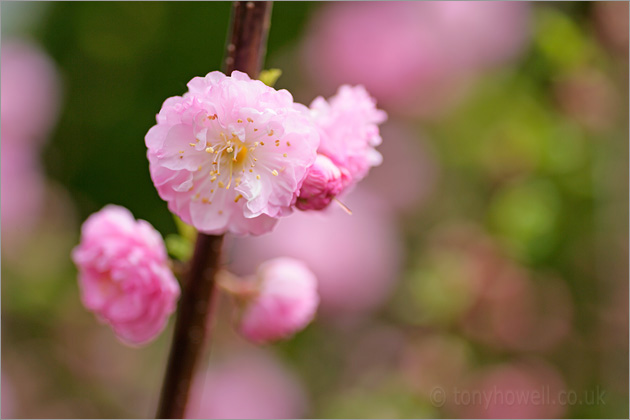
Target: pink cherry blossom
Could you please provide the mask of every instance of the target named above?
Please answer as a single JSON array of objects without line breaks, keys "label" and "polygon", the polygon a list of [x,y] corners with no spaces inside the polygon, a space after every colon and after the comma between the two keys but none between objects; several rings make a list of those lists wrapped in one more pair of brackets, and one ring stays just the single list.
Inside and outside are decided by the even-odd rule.
[{"label": "pink cherry blossom", "polygon": [[370,167],[379,165],[383,158],[375,148],[382,142],[379,132],[378,125],[386,120],[387,116],[385,112],[376,108],[375,103],[363,86],[352,87],[345,84],[338,89],[337,94],[327,101],[320,97],[316,98],[311,105],[311,113],[320,130],[321,140],[318,152],[330,158],[338,167],[347,170],[346,187],[359,181],[366,176]]},{"label": "pink cherry blossom", "polygon": [[296,207],[301,210],[320,210],[328,206],[331,201],[343,190],[344,182],[344,174],[348,171],[340,169],[327,157],[318,153],[315,163],[310,167],[301,189],[296,203]]},{"label": "pink cherry blossom", "polygon": [[289,258],[278,258],[262,263],[258,270],[255,281],[258,294],[246,304],[240,322],[240,332],[249,340],[258,343],[272,341],[284,338],[304,328],[314,317],[319,301],[317,290],[317,279],[304,263],[298,260]]},{"label": "pink cherry blossom", "polygon": [[169,209],[187,223],[206,233],[221,234],[229,231],[236,234],[261,234],[271,230],[279,217],[289,214],[307,170],[315,161],[319,136],[305,106],[294,103],[290,93],[285,90],[276,90],[235,70],[230,77],[215,71],[204,77],[193,78],[188,84],[189,91],[181,97],[177,96],[166,100],[157,116],[157,124],[149,130],[145,138],[152,179],[161,197],[168,202]]},{"label": "pink cherry blossom", "polygon": [[79,270],[79,283],[82,301],[86,308],[94,312],[101,321],[110,325],[121,340],[132,345],[141,345],[155,338],[165,327],[168,317],[175,309],[180,290],[177,281],[168,266],[167,253],[161,236],[148,222],[141,220],[136,221],[128,210],[122,207],[110,205],[88,218],[82,228],[81,243],[73,250],[72,257]]}]

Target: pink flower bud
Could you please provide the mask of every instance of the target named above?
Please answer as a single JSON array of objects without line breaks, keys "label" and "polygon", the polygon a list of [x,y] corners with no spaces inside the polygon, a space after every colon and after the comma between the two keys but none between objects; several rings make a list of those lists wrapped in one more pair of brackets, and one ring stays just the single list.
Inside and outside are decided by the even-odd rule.
[{"label": "pink flower bud", "polygon": [[306,178],[303,183],[296,203],[296,207],[301,210],[320,210],[328,206],[332,199],[342,191],[344,184],[344,178],[348,178],[342,172],[328,157],[318,154],[314,165],[309,168]]},{"label": "pink flower bud", "polygon": [[110,325],[118,337],[124,342],[131,345],[141,345],[155,338],[165,327],[168,317],[175,309],[180,292],[179,285],[168,266],[167,253],[161,236],[148,222],[141,220],[136,221],[128,210],[122,207],[110,205],[89,217],[82,227],[81,243],[73,250],[72,257],[79,270],[79,284],[83,303],[87,309],[93,311],[101,321]]},{"label": "pink flower bud", "polygon": [[301,261],[289,258],[278,258],[264,263],[259,267],[256,278],[258,285],[258,295],[247,302],[240,321],[240,333],[249,340],[258,343],[266,342],[284,338],[304,328],[314,317],[319,301],[316,276]]}]

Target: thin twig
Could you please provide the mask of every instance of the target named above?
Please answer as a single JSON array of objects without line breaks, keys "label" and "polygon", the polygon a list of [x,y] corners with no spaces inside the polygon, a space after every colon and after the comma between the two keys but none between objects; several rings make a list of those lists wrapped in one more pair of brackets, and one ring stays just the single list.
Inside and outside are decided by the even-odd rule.
[{"label": "thin twig", "polygon": [[[195,249],[183,287],[178,309],[172,344],[156,417],[161,418],[184,418],[190,389],[198,363],[210,338],[214,312],[214,298],[217,289],[215,278],[219,268],[220,254],[223,236],[213,236],[200,233],[197,238]],[[231,23],[230,38],[227,45],[227,53],[225,63],[225,72],[229,74],[235,69],[248,73],[251,77],[257,77],[263,60],[270,20],[271,2],[234,2]]]}]

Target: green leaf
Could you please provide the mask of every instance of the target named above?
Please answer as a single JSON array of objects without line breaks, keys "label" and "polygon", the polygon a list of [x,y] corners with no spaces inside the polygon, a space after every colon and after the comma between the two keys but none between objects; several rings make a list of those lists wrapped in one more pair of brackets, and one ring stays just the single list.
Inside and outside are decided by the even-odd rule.
[{"label": "green leaf", "polygon": [[196,229],[192,226],[185,223],[180,218],[175,215],[173,215],[174,220],[180,236],[184,239],[188,241],[192,244],[196,239],[197,233]]},{"label": "green leaf", "polygon": [[169,255],[181,261],[188,261],[192,257],[193,249],[193,243],[181,236],[176,234],[170,234],[165,237],[165,242]]},{"label": "green leaf", "polygon": [[271,87],[273,87],[283,72],[279,69],[268,69],[260,72],[259,79],[260,80],[267,85]]}]

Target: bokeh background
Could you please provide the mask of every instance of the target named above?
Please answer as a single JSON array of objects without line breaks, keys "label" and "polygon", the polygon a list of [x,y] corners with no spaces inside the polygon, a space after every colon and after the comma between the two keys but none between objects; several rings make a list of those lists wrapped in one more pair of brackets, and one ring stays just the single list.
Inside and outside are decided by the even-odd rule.
[{"label": "bokeh background", "polygon": [[[503,3],[499,2],[343,3],[279,2],[274,5],[266,66],[284,71],[275,87],[289,89],[297,100],[307,104],[318,95],[331,96],[341,83],[364,84],[390,116],[382,128],[384,163],[343,200],[355,213],[351,217],[334,207],[324,214],[297,213],[280,222],[274,233],[258,238],[227,238],[224,263],[235,272],[249,275],[264,258],[285,255],[302,258],[318,274],[322,301],[317,320],[292,340],[258,348],[233,333],[230,302],[221,300],[211,356],[197,382],[189,417],[300,417],[345,418],[400,417],[628,417],[628,2]],[[168,236],[177,228],[150,181],[143,138],[165,98],[182,94],[189,79],[221,68],[230,12],[228,2],[93,3],[89,2],[1,3],[2,362],[2,417],[38,418],[152,417],[166,360],[172,325],[153,343],[141,349],[127,348],[81,306],[70,251],[78,241],[81,221],[108,203],[121,204]]]}]

